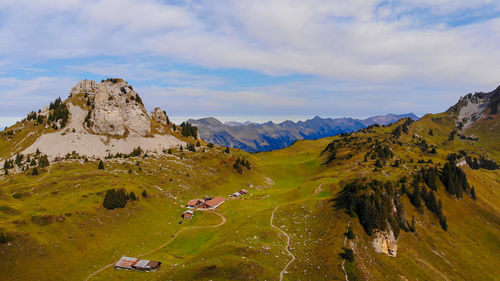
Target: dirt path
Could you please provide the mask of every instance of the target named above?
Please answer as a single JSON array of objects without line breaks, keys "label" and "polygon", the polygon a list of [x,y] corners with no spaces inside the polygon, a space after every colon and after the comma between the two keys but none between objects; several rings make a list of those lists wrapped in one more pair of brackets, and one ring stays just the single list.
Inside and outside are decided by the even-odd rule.
[{"label": "dirt path", "polygon": [[317,194],[321,192],[322,192],[322,184],[323,183],[319,184],[317,188],[316,188],[314,193]]},{"label": "dirt path", "polygon": [[[209,210],[205,211],[208,212],[214,213],[221,217],[221,222],[215,225],[205,226],[195,226],[178,230],[168,241],[158,247],[147,252],[135,256],[139,258],[153,253],[165,247],[174,241],[177,236],[183,232],[189,230],[193,229],[210,228],[214,228],[219,227],[225,224],[226,222],[226,217],[223,215],[215,211]],[[108,264],[88,275],[84,280],[87,281],[99,273],[107,269],[112,267],[115,263],[114,262],[109,264]]]},{"label": "dirt path", "polygon": [[[349,281],[347,272],[346,271],[344,266],[345,262],[345,258],[342,262],[341,266],[345,276],[345,281]],[[347,241],[347,236],[345,236],[344,241],[344,247],[346,247]],[[350,225],[350,222],[349,220],[346,230],[347,233]]]},{"label": "dirt path", "polygon": [[292,258],[287,264],[284,269],[280,272],[280,281],[284,280],[283,279],[283,275],[286,270],[288,267],[296,258],[293,254],[289,249],[290,245],[290,236],[281,229],[277,227],[273,224],[273,220],[275,212],[278,208],[280,206],[277,206],[273,211],[270,220],[270,224],[271,226],[279,231],[287,237],[287,244],[285,249]]}]

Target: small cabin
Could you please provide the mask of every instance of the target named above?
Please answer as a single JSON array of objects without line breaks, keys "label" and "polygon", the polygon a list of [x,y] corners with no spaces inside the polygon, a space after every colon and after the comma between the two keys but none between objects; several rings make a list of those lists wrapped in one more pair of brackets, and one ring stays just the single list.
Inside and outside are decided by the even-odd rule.
[{"label": "small cabin", "polygon": [[119,261],[115,263],[114,268],[117,270],[125,269],[128,270],[149,271],[154,271],[158,270],[161,265],[161,262],[148,260],[143,260],[135,258],[130,257],[122,256],[120,260]]},{"label": "small cabin", "polygon": [[228,195],[232,198],[239,198],[240,194],[241,196],[240,192],[236,192],[234,193],[230,195]]},{"label": "small cabin", "polygon": [[238,192],[242,195],[244,195],[248,194],[248,191],[246,189],[242,189]]},{"label": "small cabin", "polygon": [[187,210],[189,211],[185,211],[182,215],[182,218],[185,219],[191,219],[193,217],[194,213],[192,210]]}]

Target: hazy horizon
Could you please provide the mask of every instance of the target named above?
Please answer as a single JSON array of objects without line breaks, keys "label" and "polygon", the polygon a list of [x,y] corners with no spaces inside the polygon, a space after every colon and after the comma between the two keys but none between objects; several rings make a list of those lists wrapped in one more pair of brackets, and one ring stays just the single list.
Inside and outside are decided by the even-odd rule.
[{"label": "hazy horizon", "polygon": [[290,1],[155,1],[108,0],[86,1],[38,2],[22,1],[2,1],[0,28],[0,118],[4,124],[46,105],[57,97],[65,98],[73,86],[81,79],[101,80],[110,77],[119,77],[128,81],[141,96],[147,108],[161,106],[169,116],[236,116],[250,120],[262,116],[281,116],[276,121],[296,116],[370,116],[411,111],[420,116],[429,112],[442,112],[469,92],[488,92],[500,85],[500,31],[500,2],[482,1],[329,1],[315,0],[297,3]]}]

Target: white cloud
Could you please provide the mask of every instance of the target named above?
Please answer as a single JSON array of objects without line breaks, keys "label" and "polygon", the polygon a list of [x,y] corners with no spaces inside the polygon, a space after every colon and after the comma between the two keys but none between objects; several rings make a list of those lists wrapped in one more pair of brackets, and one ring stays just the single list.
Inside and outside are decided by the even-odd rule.
[{"label": "white cloud", "polygon": [[[215,68],[238,68],[255,70],[274,75],[297,73],[325,76],[352,81],[397,81],[418,79],[426,83],[440,84],[452,82],[486,84],[497,83],[499,72],[500,51],[497,47],[500,42],[500,20],[491,20],[460,27],[414,26],[419,16],[388,21],[379,18],[378,1],[324,1],[320,0],[306,1],[186,1],[177,6],[157,1],[108,0],[81,1],[51,2],[43,1],[20,1],[3,3],[3,18],[0,30],[0,55],[19,58],[32,57],[36,60],[92,56],[148,54]],[[437,14],[449,13],[466,8],[478,8],[485,4],[493,5],[490,9],[498,9],[498,3],[491,1],[416,1],[380,8],[385,10],[382,14],[394,13],[401,14],[416,8],[427,8]]]}]

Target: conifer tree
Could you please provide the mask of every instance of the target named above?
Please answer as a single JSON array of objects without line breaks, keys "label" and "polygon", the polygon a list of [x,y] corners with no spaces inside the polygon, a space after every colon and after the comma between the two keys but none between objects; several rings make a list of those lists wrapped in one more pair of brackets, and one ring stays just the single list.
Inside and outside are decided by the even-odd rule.
[{"label": "conifer tree", "polygon": [[104,168],[104,164],[102,160],[100,160],[98,165],[98,169],[101,170],[105,169]]},{"label": "conifer tree", "polygon": [[148,195],[145,189],[144,189],[142,193],[141,194],[143,198],[147,198]]},{"label": "conifer tree", "polygon": [[33,177],[34,176],[39,174],[38,169],[35,167],[32,172]]}]

